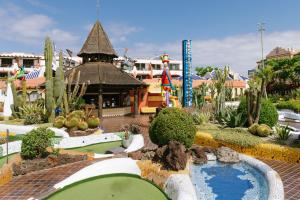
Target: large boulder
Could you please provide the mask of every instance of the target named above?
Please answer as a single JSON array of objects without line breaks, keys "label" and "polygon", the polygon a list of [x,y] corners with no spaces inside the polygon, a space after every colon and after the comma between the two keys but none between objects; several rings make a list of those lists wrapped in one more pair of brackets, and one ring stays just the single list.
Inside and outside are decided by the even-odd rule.
[{"label": "large boulder", "polygon": [[197,145],[193,145],[190,149],[190,153],[192,157],[194,165],[195,164],[203,164],[207,163],[207,156],[205,152],[205,149],[204,148]]},{"label": "large boulder", "polygon": [[185,169],[187,162],[188,157],[187,156],[186,149],[184,146],[184,145],[177,141],[173,141],[173,140],[166,145],[162,147],[157,149],[155,157],[158,160],[167,168],[176,171]]},{"label": "large boulder", "polygon": [[227,147],[220,147],[219,149],[218,147],[216,154],[218,161],[226,163],[236,163],[240,161],[239,156],[239,154],[235,151]]}]

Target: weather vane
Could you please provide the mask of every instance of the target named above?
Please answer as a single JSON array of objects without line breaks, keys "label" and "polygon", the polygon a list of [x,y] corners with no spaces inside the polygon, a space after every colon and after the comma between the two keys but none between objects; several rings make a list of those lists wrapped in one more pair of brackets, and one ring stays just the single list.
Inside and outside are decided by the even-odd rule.
[{"label": "weather vane", "polygon": [[96,6],[97,16],[98,20],[100,17],[100,0],[97,0]]}]

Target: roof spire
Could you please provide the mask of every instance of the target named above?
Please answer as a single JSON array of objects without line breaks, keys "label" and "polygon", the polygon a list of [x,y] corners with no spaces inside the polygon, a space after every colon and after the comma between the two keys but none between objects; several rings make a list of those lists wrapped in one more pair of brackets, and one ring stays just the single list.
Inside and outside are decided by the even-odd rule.
[{"label": "roof spire", "polygon": [[97,0],[96,5],[96,10],[97,18],[99,21],[100,15],[100,0]]}]

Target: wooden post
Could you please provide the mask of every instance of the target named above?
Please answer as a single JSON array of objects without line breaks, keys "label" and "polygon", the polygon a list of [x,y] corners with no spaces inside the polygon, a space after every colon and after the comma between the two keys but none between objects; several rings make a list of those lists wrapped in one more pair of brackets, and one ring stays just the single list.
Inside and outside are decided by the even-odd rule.
[{"label": "wooden post", "polygon": [[7,128],[6,133],[6,164],[8,164],[8,150],[9,136],[9,131]]},{"label": "wooden post", "polygon": [[135,89],[134,90],[134,115],[138,115],[139,114],[138,103],[139,99],[138,98],[138,88],[137,88]]},{"label": "wooden post", "polygon": [[101,85],[99,86],[98,97],[98,116],[101,120],[102,118],[102,114],[103,106],[102,108],[103,104],[103,93],[102,95],[103,91]]}]

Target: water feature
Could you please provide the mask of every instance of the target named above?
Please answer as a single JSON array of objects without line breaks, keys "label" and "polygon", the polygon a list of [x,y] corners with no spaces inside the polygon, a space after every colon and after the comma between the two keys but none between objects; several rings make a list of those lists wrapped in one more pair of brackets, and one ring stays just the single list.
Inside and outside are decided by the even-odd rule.
[{"label": "water feature", "polygon": [[210,161],[204,165],[191,165],[190,168],[191,178],[196,190],[198,200],[242,200],[261,200],[268,199],[269,190],[267,181],[263,174],[258,170],[249,165],[244,162],[242,162],[235,164],[225,164],[214,161]]}]

